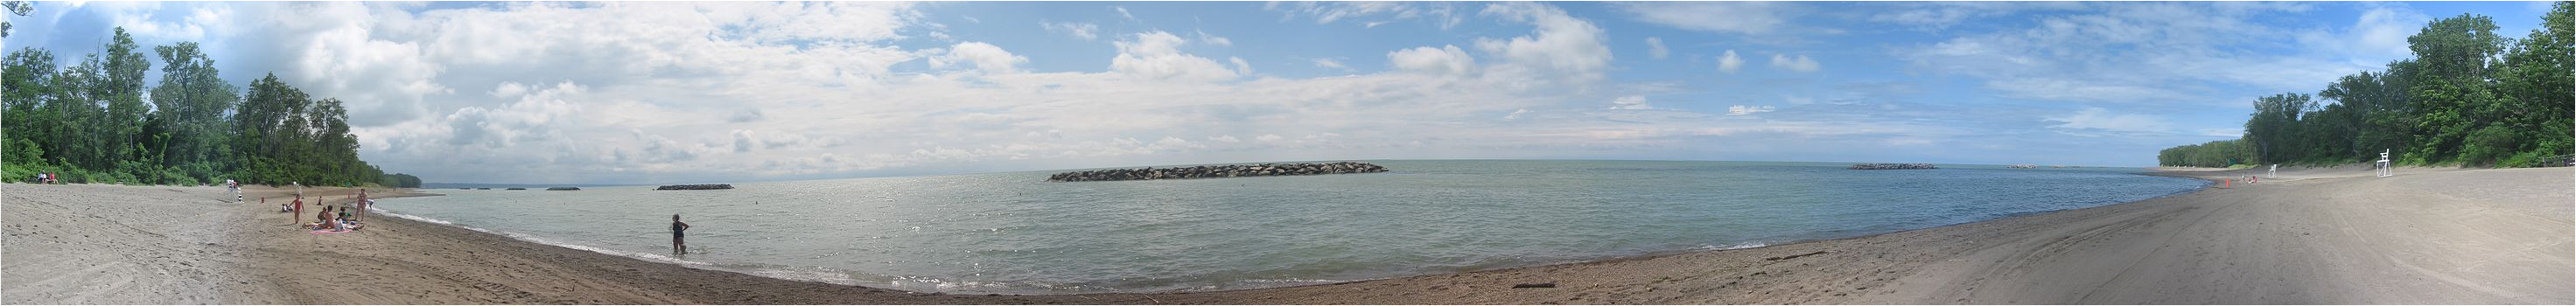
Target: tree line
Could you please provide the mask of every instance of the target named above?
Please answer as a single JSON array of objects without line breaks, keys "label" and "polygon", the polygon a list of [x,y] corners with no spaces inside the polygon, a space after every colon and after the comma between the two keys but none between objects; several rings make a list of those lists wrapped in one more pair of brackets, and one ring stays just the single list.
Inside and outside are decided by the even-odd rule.
[{"label": "tree line", "polygon": [[2395,163],[2406,165],[2447,165],[2497,167],[2530,167],[2566,164],[2576,137],[2576,91],[2576,45],[2575,2],[2560,1],[2543,18],[2543,25],[2520,40],[2502,37],[2491,17],[2469,14],[2432,21],[2406,40],[2416,58],[2394,61],[2383,69],[2345,76],[2315,94],[2285,93],[2258,98],[2241,138],[2166,149],[2159,153],[2159,163],[2168,166],[2222,167],[2261,164],[2336,164],[2373,161],[2386,149]]},{"label": "tree line", "polygon": [[[194,41],[143,49],[119,26],[99,53],[86,54],[69,67],[60,67],[53,52],[31,47],[13,51],[0,61],[0,87],[0,148],[0,165],[8,181],[28,181],[40,173],[51,173],[68,182],[197,185],[231,179],[250,184],[282,185],[292,182],[322,186],[354,186],[367,185],[418,187],[419,178],[404,174],[389,174],[357,157],[358,139],[350,132],[344,102],[334,98],[315,98],[280,80],[273,72],[240,89],[220,78],[215,63]],[[156,57],[161,65],[159,84],[145,84]]]}]

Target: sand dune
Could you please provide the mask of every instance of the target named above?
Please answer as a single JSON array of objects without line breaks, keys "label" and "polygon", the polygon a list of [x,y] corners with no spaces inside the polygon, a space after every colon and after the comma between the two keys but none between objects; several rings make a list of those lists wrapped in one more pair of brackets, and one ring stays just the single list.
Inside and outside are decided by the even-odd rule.
[{"label": "sand dune", "polygon": [[[358,234],[309,235],[293,228],[272,206],[221,203],[218,188],[6,185],[6,241],[0,243],[0,289],[9,304],[43,303],[560,304],[1875,304],[2566,304],[2576,301],[2576,227],[2571,225],[2576,175],[2567,168],[2486,170],[2402,169],[2400,177],[2370,178],[2368,169],[2286,169],[2279,178],[2160,199],[1865,237],[1764,247],[1311,286],[1219,292],[1034,296],[942,295],[762,278],[529,243],[465,229],[380,217]],[[2164,172],[2173,176],[2225,178],[2262,173],[2254,170]],[[1510,288],[1519,283],[1555,283],[1557,288]]]}]

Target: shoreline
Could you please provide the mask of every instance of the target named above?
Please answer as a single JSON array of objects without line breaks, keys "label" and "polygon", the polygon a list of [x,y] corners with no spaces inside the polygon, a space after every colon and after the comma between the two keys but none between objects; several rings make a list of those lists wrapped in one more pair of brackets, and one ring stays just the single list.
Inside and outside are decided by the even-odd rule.
[{"label": "shoreline", "polygon": [[[212,301],[171,296],[130,300],[85,298],[78,294],[53,294],[28,282],[25,274],[73,270],[72,263],[25,262],[32,242],[20,235],[52,232],[23,230],[24,202],[49,202],[29,185],[9,184],[8,285],[9,303],[96,303],[493,304],[516,303],[583,304],[1555,304],[1836,304],[2307,303],[2562,304],[2570,302],[2570,237],[2565,205],[2568,168],[2482,170],[2401,170],[2399,180],[2355,178],[2348,169],[2288,170],[2257,185],[2214,186],[2145,200],[1873,235],[1722,250],[1689,250],[1582,262],[1322,284],[1216,291],[1047,295],[972,295],[925,293],[772,278],[542,244],[494,233],[398,218],[368,218],[369,228],[353,234],[309,235],[283,227],[289,218],[272,212],[225,212],[209,216],[245,216],[255,221],[235,227],[233,242],[195,248],[216,255],[179,260],[233,264],[215,277]],[[2394,197],[2427,204],[2426,212],[2462,205],[2502,208],[2450,213],[2449,219],[2408,221],[2419,213],[2356,210],[2342,203],[2368,197]],[[2498,189],[2526,186],[2558,187],[2558,195],[2456,195],[2448,191]],[[2202,179],[2225,178],[2259,172],[2242,170],[2162,171],[2141,174]],[[179,187],[80,187],[89,192],[121,188],[174,190],[168,196],[187,192]],[[2387,194],[2368,193],[2398,183],[2429,185]],[[1558,288],[1511,289],[1520,283],[1556,283]],[[2283,194],[2342,194],[2312,199]],[[2112,268],[2153,265],[2155,272]],[[2463,182],[2496,187],[2453,188]],[[138,259],[149,267],[168,259]],[[162,233],[182,244],[190,238]]]},{"label": "shoreline", "polygon": [[[1364,282],[1450,274],[1473,273],[1520,268],[1583,264],[1597,262],[1670,256],[1691,253],[1741,250],[1826,241],[1862,238],[2006,219],[2022,216],[2054,213],[2065,210],[2016,213],[1995,219],[1841,237],[1772,241],[1750,241],[1726,245],[1711,245],[1685,249],[1646,251],[1578,260],[1472,270],[1373,278],[1319,281],[1312,280],[1291,282],[1297,284],[1244,288],[1208,289],[1178,289],[1155,291],[1043,293],[955,291],[915,291],[845,278],[835,279],[800,279],[789,276],[773,275],[761,271],[727,267],[723,264],[700,262],[666,256],[657,253],[614,251],[593,246],[557,242],[529,234],[468,226],[428,217],[410,216],[405,221],[442,225],[489,235],[501,236],[521,242],[584,251],[660,264],[678,265],[685,268],[729,272],[784,281],[812,283],[840,286],[857,286],[919,294],[1029,296],[1064,296],[1118,294],[1200,294],[1265,290]],[[2197,188],[2182,190],[2138,200],[2100,205],[2109,206],[2190,194],[2218,186],[2213,182]],[[423,188],[412,192],[422,193],[400,197],[439,196],[444,194],[428,193],[436,189]],[[2186,176],[2160,175],[2147,172],[2131,174],[2138,175],[2198,179]],[[902,277],[875,275],[881,277]]]}]

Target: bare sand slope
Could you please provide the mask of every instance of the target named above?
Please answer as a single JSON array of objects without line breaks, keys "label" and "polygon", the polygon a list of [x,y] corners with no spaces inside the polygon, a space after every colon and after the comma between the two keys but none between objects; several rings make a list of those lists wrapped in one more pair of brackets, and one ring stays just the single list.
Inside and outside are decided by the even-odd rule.
[{"label": "bare sand slope", "polygon": [[[2365,168],[2356,175],[2318,175],[2304,172],[2301,180],[2244,184],[2166,199],[2108,207],[2106,215],[2005,237],[1947,260],[1931,262],[1886,293],[1865,297],[1854,302],[2105,304],[2569,304],[2576,290],[2570,215],[2571,172],[2566,168],[2460,171],[2414,171],[2390,178],[2371,178]],[[2235,173],[2190,173],[2228,178]]]},{"label": "bare sand slope", "polygon": [[50,185],[6,184],[0,220],[6,235],[0,237],[0,297],[6,304],[263,304],[280,302],[277,288],[257,279],[240,246],[247,237],[239,236],[245,208],[258,205],[230,203],[231,195],[219,187],[138,187],[99,185]]},{"label": "bare sand slope", "polygon": [[[2389,178],[2371,178],[2370,173],[2325,169],[2298,172],[2299,180],[2244,185],[2146,201],[1875,236],[1759,248],[1318,286],[1162,297],[1189,303],[1534,304],[2493,304],[2568,304],[2576,293],[2575,245],[2566,206],[2575,205],[2570,168],[2493,170],[2420,169]],[[2226,178],[2250,174],[2242,170],[2166,174]],[[1559,288],[1509,289],[1515,283],[1554,282]]]}]

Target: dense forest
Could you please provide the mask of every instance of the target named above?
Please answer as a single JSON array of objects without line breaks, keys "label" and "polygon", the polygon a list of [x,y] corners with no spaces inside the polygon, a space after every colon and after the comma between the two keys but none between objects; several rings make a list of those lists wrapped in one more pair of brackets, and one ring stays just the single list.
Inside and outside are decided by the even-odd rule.
[{"label": "dense forest", "polygon": [[2391,151],[2395,163],[2406,165],[2447,165],[2497,167],[2525,167],[2565,165],[2576,141],[2576,80],[2576,40],[2571,18],[2576,3],[2561,1],[2543,19],[2543,25],[2520,40],[2499,36],[2492,18],[2468,14],[2430,22],[2407,40],[2416,58],[2391,62],[2385,69],[2345,76],[2315,94],[2287,93],[2257,98],[2243,138],[2175,147],[2159,152],[2159,163],[2168,166],[2225,167],[2236,165],[2277,164],[2323,165],[2374,161],[2383,150]]},{"label": "dense forest", "polygon": [[[55,53],[31,47],[7,53],[0,74],[0,120],[0,167],[5,167],[6,181],[28,181],[40,173],[54,173],[65,182],[194,185],[215,183],[230,179],[250,184],[278,185],[293,182],[321,186],[352,186],[369,185],[417,187],[420,179],[404,174],[387,174],[357,157],[358,139],[350,131],[343,102],[332,98],[315,99],[271,74],[240,89],[220,78],[213,60],[192,41],[143,49],[120,27],[98,53],[87,54],[69,67],[58,67]],[[159,84],[145,84],[156,57],[161,65]]]}]

